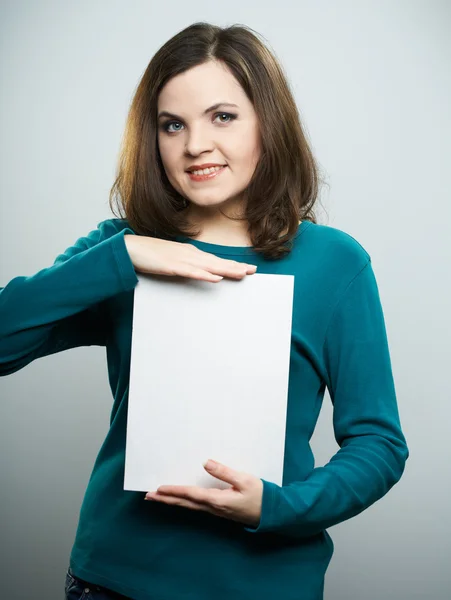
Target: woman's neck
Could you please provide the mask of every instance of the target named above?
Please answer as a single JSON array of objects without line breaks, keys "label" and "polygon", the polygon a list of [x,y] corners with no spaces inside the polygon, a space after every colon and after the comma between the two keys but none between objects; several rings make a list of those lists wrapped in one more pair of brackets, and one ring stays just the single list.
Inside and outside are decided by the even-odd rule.
[{"label": "woman's neck", "polygon": [[[247,230],[248,225],[246,220],[235,220],[216,211],[209,212],[196,210],[197,207],[190,206],[187,210],[187,218],[189,223],[192,228],[199,229],[199,235],[192,238],[204,242],[222,245],[239,246],[253,246]],[[229,214],[236,219],[240,214],[231,213],[229,208]]]},{"label": "woman's neck", "polygon": [[[191,205],[187,210],[187,217],[189,224],[192,228],[199,229],[199,234],[191,239],[213,244],[233,246],[251,246],[253,245],[248,232],[248,225],[246,220],[235,220],[215,211],[209,214],[207,210],[201,212]],[[239,214],[233,214],[232,216],[236,218]]]}]

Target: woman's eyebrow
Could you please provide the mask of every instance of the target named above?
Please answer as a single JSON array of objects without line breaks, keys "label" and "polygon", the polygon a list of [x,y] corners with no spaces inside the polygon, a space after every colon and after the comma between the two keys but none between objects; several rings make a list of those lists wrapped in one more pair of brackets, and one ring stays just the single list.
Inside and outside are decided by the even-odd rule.
[{"label": "woman's eyebrow", "polygon": [[[206,109],[203,113],[203,115],[207,115],[207,114],[216,110],[220,107],[223,106],[234,107],[238,108],[238,105],[232,103],[224,102],[220,102],[213,105]],[[162,117],[166,117],[178,119],[181,119],[181,117],[175,114],[171,113],[167,111],[161,111],[158,115],[158,120]]]}]

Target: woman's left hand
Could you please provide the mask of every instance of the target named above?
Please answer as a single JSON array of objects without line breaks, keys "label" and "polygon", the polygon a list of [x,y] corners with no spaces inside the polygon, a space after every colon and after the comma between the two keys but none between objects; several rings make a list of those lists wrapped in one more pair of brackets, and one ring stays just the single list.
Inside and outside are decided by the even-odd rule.
[{"label": "woman's left hand", "polygon": [[234,470],[222,464],[209,460],[204,466],[207,472],[216,478],[232,485],[229,489],[207,488],[192,486],[172,486],[164,485],[159,487],[156,492],[147,493],[145,499],[157,501],[165,503],[208,512],[218,516],[240,522],[251,527],[257,527],[260,521],[262,504],[263,488],[262,480],[252,475]]}]

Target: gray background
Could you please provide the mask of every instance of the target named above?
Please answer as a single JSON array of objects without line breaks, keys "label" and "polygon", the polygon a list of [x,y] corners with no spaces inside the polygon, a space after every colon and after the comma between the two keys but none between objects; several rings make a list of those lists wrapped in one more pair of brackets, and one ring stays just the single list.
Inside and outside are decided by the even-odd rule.
[{"label": "gray background", "polygon": [[[321,222],[343,229],[358,239],[372,256],[385,313],[402,423],[411,453],[404,476],[388,495],[359,516],[330,529],[336,549],[326,577],[326,600],[444,600],[451,597],[450,438],[451,401],[448,385],[450,361],[450,181],[451,4],[445,1],[365,1],[246,3],[240,1],[181,3],[89,1],[78,2],[9,0],[1,3],[0,286],[19,275],[30,275],[51,264],[59,253],[110,215],[107,201],[129,104],[135,87],[154,52],[177,31],[199,19],[222,25],[245,23],[266,37],[287,71],[315,152],[328,181],[321,198],[328,214]],[[0,591],[3,600],[62,598],[64,577],[84,491],[97,453],[106,434],[111,403],[103,348],[80,348],[36,361],[21,371],[0,380],[0,521]],[[330,402],[327,395],[312,445],[320,466],[337,450],[332,431]]]}]

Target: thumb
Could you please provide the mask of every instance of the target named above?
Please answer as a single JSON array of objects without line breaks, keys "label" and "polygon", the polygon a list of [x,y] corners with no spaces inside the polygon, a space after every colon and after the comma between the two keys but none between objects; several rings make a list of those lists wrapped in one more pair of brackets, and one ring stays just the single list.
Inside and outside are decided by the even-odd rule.
[{"label": "thumb", "polygon": [[239,489],[242,487],[242,480],[241,473],[227,466],[217,462],[210,459],[203,464],[205,470],[215,477],[230,484]]}]

